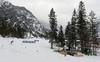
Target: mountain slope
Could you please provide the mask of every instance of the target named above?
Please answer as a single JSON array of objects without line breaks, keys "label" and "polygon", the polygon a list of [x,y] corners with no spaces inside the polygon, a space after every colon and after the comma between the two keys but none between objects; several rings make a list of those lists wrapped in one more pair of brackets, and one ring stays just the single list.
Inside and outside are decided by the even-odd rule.
[{"label": "mountain slope", "polygon": [[49,30],[47,29],[42,25],[41,24],[37,18],[28,10],[24,7],[15,6],[11,3],[7,1],[3,0],[0,0],[0,18],[1,18],[6,15],[7,15],[8,19],[9,19],[11,20],[7,22],[12,22],[14,28],[15,25],[20,26],[26,30],[26,31],[30,32],[31,31],[37,33],[37,34],[44,33]]},{"label": "mountain slope", "polygon": [[[99,58],[100,58],[100,48],[98,52],[99,54],[98,56],[90,56],[84,55],[84,57],[75,57],[68,55],[65,56],[58,53],[59,52],[54,52],[52,51],[54,50],[50,49],[50,45],[49,40],[42,39],[36,38],[32,39],[34,38],[30,39],[24,39],[10,38],[4,38],[0,37],[0,62],[100,62]],[[39,40],[39,42],[33,43],[22,43],[23,40],[30,41]],[[14,41],[11,45],[10,42],[13,40]]]},{"label": "mountain slope", "polygon": [[45,22],[40,20],[41,25],[44,25],[46,27],[44,28],[50,29],[49,24],[50,23]]}]

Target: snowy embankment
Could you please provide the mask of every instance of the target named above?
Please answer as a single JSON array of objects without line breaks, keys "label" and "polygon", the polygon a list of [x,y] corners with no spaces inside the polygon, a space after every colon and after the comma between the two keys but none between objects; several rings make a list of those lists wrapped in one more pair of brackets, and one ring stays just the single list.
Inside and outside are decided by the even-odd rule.
[{"label": "snowy embankment", "polygon": [[[36,38],[32,39],[24,39],[10,38],[4,38],[0,37],[0,62],[100,62],[100,55],[98,56],[85,56],[84,54],[84,57],[75,57],[68,55],[67,54],[65,58],[65,56],[58,53],[52,51],[54,50],[50,49],[50,45],[48,41],[48,40]],[[22,43],[23,40],[28,40],[26,41],[31,40],[29,41],[39,40],[39,42],[33,43]],[[10,42],[13,40],[14,41],[11,45]]]}]

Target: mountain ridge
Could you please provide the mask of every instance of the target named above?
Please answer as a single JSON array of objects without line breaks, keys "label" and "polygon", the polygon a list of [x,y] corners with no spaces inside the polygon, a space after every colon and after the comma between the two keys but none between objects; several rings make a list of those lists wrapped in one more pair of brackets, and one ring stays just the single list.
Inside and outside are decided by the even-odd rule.
[{"label": "mountain ridge", "polygon": [[[28,10],[24,7],[15,6],[11,3],[9,1],[1,0],[0,1],[0,19],[3,15],[4,17],[6,13],[7,16],[9,20],[10,18],[11,23],[12,22],[14,28],[15,25],[20,26],[26,30],[26,31],[31,32],[29,31],[36,32],[34,33],[38,35],[39,34],[43,34],[48,31],[50,31],[48,29],[44,27],[34,15]],[[8,22],[9,22],[10,21],[8,21]]]}]

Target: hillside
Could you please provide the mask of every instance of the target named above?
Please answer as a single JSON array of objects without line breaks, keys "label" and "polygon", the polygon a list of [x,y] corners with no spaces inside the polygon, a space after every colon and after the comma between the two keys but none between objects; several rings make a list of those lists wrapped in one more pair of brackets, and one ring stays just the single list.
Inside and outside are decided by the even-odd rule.
[{"label": "hillside", "polygon": [[38,34],[36,35],[41,34],[43,34],[49,30],[42,25],[44,24],[41,24],[37,18],[27,9],[24,7],[15,6],[11,3],[9,1],[1,0],[0,1],[0,22],[5,15],[6,15],[8,19],[7,23],[8,21],[8,23],[12,23],[12,27],[19,26],[22,28],[23,28],[27,31],[29,32],[32,31],[34,35],[35,34]]}]

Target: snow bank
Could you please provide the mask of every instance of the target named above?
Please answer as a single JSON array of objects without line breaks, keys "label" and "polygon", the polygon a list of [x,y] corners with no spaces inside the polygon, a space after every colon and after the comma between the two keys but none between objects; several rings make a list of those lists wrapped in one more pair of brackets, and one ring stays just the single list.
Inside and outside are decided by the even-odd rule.
[{"label": "snow bank", "polygon": [[[24,39],[10,38],[4,38],[0,37],[0,62],[98,62],[100,61],[99,57],[100,59],[100,56],[85,56],[84,54],[84,57],[75,57],[68,55],[67,54],[65,58],[65,56],[60,54],[56,52],[53,52],[52,48],[51,50],[50,47],[49,40],[42,39],[38,38],[30,39]],[[31,41],[35,40],[39,40],[39,42],[33,43],[25,43],[21,42],[24,40]],[[14,41],[11,45],[10,42],[13,40]]]}]

